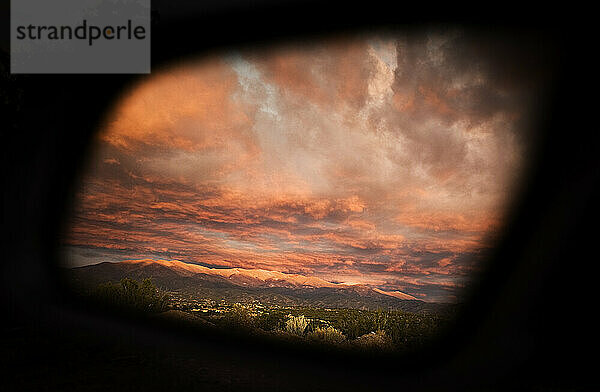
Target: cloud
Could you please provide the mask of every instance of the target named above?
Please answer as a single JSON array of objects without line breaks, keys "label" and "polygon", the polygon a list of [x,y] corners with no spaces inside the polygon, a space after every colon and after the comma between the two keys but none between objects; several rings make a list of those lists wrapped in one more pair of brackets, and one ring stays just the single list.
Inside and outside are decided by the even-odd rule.
[{"label": "cloud", "polygon": [[490,234],[501,228],[503,212],[522,164],[523,145],[518,135],[519,119],[527,115],[519,85],[502,76],[477,45],[458,34],[426,34],[420,37],[374,37],[322,42],[310,47],[282,47],[269,52],[245,52],[164,69],[127,91],[115,105],[98,137],[96,154],[82,186],[65,244],[77,250],[78,260],[98,260],[103,251],[112,258],[158,256],[215,265],[261,268],[309,274],[336,281],[369,283],[388,291],[399,290],[427,299],[451,298],[480,264],[479,252],[490,246]]}]

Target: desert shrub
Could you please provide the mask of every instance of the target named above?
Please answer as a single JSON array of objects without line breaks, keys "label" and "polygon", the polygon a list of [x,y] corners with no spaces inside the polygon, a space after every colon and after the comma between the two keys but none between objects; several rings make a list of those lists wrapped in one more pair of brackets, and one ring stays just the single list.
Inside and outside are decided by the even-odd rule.
[{"label": "desert shrub", "polygon": [[240,304],[237,303],[232,306],[231,310],[225,313],[223,319],[224,323],[231,327],[240,328],[251,328],[255,326],[255,320],[251,313],[247,308]]},{"label": "desert shrub", "polygon": [[317,327],[314,331],[310,332],[307,336],[308,339],[316,341],[321,341],[327,343],[334,343],[332,344],[340,343],[346,340],[346,336],[340,331],[330,326],[329,327],[323,328]]},{"label": "desert shrub", "polygon": [[99,285],[94,293],[95,297],[102,301],[105,305],[114,306],[121,309],[132,310],[138,312],[158,313],[168,310],[169,296],[157,288],[149,278],[143,280],[141,283],[129,278],[124,278],[118,283],[106,283]]},{"label": "desert shrub", "polygon": [[[317,330],[318,329],[325,329],[332,326],[331,323],[326,320],[323,320],[319,318],[308,318],[309,322],[304,334],[308,334]],[[306,314],[305,317],[307,317]]]},{"label": "desert shrub", "polygon": [[354,340],[353,343],[354,346],[364,349],[390,350],[393,346],[392,342],[388,335],[382,330],[377,330],[361,336]]},{"label": "desert shrub", "polygon": [[433,336],[438,333],[443,321],[439,317],[431,315],[422,315],[403,312],[391,312],[385,330],[386,334],[390,337],[394,344],[399,345],[417,345],[422,343]]},{"label": "desert shrub", "polygon": [[383,331],[388,339],[396,346],[415,346],[427,341],[439,331],[440,326],[444,326],[444,319],[434,315],[426,315],[394,310],[379,310],[375,311],[351,309],[339,309],[331,320],[331,324],[342,332],[348,339],[352,340],[375,331]]},{"label": "desert shrub", "polygon": [[296,316],[288,315],[285,325],[285,330],[289,333],[297,335],[303,335],[309,323],[309,319],[306,319],[304,315]]},{"label": "desert shrub", "polygon": [[370,316],[372,320],[372,324],[375,326],[375,330],[379,330],[383,331],[387,330],[388,324],[390,324],[391,312],[379,309],[376,311],[370,312]]},{"label": "desert shrub", "polygon": [[264,312],[257,317],[256,322],[257,327],[265,331],[271,331],[284,328],[286,318],[284,314],[280,312]]},{"label": "desert shrub", "polygon": [[372,312],[352,309],[345,309],[338,311],[332,323],[335,328],[340,330],[349,339],[353,339],[378,329],[376,321],[370,314]]}]

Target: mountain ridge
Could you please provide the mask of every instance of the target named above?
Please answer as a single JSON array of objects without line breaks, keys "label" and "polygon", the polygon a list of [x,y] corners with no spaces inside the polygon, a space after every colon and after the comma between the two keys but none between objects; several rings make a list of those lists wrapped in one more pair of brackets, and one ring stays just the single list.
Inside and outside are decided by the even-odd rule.
[{"label": "mountain ridge", "polygon": [[262,302],[289,306],[342,307],[365,309],[396,309],[419,313],[434,313],[445,312],[448,304],[439,304],[422,301],[402,292],[389,292],[361,284],[352,285],[328,282],[319,278],[259,269],[227,268],[219,269],[173,260],[156,260],[145,259],[117,262],[106,262],[69,269],[73,283],[77,285],[91,285],[128,278],[139,279],[150,278],[162,289],[200,298],[225,299],[233,302],[258,300]]},{"label": "mountain ridge", "polygon": [[196,264],[187,263],[177,260],[165,260],[142,259],[138,260],[126,260],[112,264],[123,263],[131,265],[140,265],[144,266],[153,265],[161,265],[179,272],[187,276],[198,274],[216,275],[230,279],[235,283],[243,281],[240,277],[245,277],[258,280],[276,285],[276,283],[282,284],[285,288],[285,283],[301,286],[318,287],[328,287],[332,288],[367,287],[378,293],[402,299],[411,300],[418,300],[418,299],[406,293],[399,291],[385,291],[377,288],[373,288],[368,285],[355,284],[335,283],[316,277],[309,277],[304,275],[261,269],[248,269],[236,267],[232,268],[212,268]]}]

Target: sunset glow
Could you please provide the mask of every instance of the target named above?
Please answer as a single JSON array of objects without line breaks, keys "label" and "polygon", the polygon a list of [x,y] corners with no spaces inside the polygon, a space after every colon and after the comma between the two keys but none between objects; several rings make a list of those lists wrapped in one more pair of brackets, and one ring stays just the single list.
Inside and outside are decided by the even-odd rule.
[{"label": "sunset glow", "polygon": [[456,301],[461,289],[485,260],[483,256],[501,225],[523,163],[524,146],[519,135],[519,124],[527,109],[519,102],[519,87],[503,79],[459,33],[403,37],[376,37],[326,41],[309,46],[295,46],[240,52],[184,63],[160,70],[125,92],[106,119],[97,138],[97,150],[83,179],[65,242],[66,261],[72,265],[145,258],[175,260],[211,267],[236,267],[279,271],[315,277],[334,283],[365,284],[389,292],[399,291],[425,301]]}]

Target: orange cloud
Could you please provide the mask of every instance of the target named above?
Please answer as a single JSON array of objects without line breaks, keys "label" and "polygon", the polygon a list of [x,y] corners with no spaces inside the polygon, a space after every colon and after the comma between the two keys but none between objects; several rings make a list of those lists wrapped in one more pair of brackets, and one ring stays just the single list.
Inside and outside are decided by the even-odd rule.
[{"label": "orange cloud", "polygon": [[388,38],[376,40],[362,39],[321,44],[314,48],[281,48],[269,54],[246,53],[222,59],[210,59],[159,71],[121,96],[99,134],[96,158],[79,192],[72,224],[65,238],[65,245],[132,258],[153,256],[231,267],[259,268],[307,274],[342,282],[367,282],[387,291],[400,290],[422,298],[450,297],[476,267],[481,250],[488,248],[490,235],[501,225],[501,216],[520,164],[518,139],[511,133],[520,114],[504,107],[480,106],[477,97],[497,94],[496,87],[483,76],[448,62],[452,53],[439,54],[440,49],[407,48],[407,44]]}]

